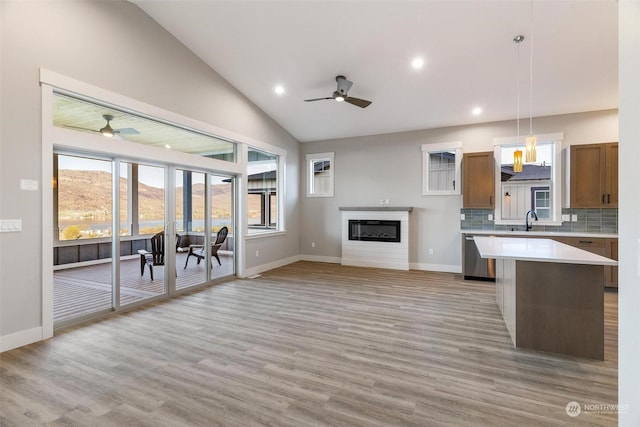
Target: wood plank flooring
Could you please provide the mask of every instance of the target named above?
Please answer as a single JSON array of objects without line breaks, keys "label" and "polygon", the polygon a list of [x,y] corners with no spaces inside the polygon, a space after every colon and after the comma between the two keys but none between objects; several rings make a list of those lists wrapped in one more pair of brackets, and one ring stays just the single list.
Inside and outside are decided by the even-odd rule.
[{"label": "wood plank flooring", "polygon": [[[53,280],[54,322],[60,322],[102,310],[112,308],[111,263],[100,264],[59,270],[55,271]],[[142,301],[165,293],[164,269],[161,265],[154,267],[154,280],[150,281],[149,270],[146,266],[144,275],[140,275],[140,266],[139,259],[121,260],[120,283],[120,304],[124,305]],[[176,289],[180,290],[200,284],[205,282],[205,266],[204,261],[197,265],[195,257],[191,257],[188,266],[184,269],[187,253],[176,253],[177,276],[176,281]],[[233,253],[220,253],[221,266],[213,259],[213,280],[234,274]]]},{"label": "wood plank flooring", "polygon": [[255,280],[234,280],[60,333],[50,340],[0,354],[0,425],[103,426],[509,426],[617,425],[617,415],[585,411],[574,419],[564,412],[568,402],[617,404],[617,294],[605,294],[605,362],[513,349],[496,303],[493,283],[460,280],[460,275],[414,271],[402,272],[306,262],[300,262],[264,273]]}]

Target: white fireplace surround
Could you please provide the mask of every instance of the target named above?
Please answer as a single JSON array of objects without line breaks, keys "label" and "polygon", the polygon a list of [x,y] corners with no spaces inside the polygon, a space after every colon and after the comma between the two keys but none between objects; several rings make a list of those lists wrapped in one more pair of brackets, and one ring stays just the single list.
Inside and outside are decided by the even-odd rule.
[{"label": "white fireplace surround", "polygon": [[[342,265],[369,267],[403,270],[409,270],[409,214],[413,208],[410,207],[339,207],[342,214]],[[384,242],[349,240],[349,220],[379,220],[400,221],[400,242]]]}]

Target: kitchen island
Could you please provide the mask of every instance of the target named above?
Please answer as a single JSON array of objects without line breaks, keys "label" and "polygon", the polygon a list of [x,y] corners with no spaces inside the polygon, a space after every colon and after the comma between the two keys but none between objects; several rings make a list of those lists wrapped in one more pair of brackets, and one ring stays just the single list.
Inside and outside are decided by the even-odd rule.
[{"label": "kitchen island", "polygon": [[496,260],[496,298],[514,346],[549,352],[595,359],[604,360],[604,297],[602,284],[604,279],[603,265],[615,266],[618,262],[550,239],[509,237],[488,237],[476,236],[475,241],[481,258],[492,258]]}]

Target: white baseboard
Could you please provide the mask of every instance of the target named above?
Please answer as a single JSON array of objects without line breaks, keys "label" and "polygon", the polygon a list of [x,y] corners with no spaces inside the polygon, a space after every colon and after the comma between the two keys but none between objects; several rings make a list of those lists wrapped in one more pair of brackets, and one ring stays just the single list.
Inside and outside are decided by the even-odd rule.
[{"label": "white baseboard", "polygon": [[458,273],[462,273],[462,269],[460,265],[435,264],[415,263],[410,263],[410,269],[415,270],[432,271],[437,272]]},{"label": "white baseboard", "polygon": [[256,275],[269,270],[287,265],[301,260],[300,255],[296,255],[288,258],[286,258],[269,263],[260,265],[255,267],[245,269],[243,277],[244,278]]},{"label": "white baseboard", "polygon": [[0,352],[6,351],[36,342],[43,340],[43,331],[41,326],[30,329],[6,335],[0,337]]},{"label": "white baseboard", "polygon": [[339,257],[334,257],[315,255],[306,255],[302,254],[301,256],[300,254],[300,260],[305,261],[318,262],[329,263],[340,264],[341,262],[341,258]]}]

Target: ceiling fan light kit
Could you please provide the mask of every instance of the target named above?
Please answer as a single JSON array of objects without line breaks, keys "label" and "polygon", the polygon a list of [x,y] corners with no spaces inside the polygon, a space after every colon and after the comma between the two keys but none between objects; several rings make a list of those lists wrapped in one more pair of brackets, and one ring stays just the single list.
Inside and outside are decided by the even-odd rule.
[{"label": "ceiling fan light kit", "polygon": [[100,129],[100,132],[103,136],[111,138],[115,135],[115,131],[113,129],[110,125],[110,121],[114,118],[112,115],[103,115],[103,117],[107,122],[107,123],[104,127]]},{"label": "ceiling fan light kit", "polygon": [[303,101],[307,102],[311,102],[323,100],[334,100],[338,102],[346,102],[353,105],[363,108],[365,108],[373,102],[366,100],[362,99],[348,96],[348,92],[353,84],[351,81],[347,80],[345,76],[341,75],[337,75],[335,79],[337,83],[337,89],[333,93],[331,97],[316,98],[312,99],[307,99]]}]

